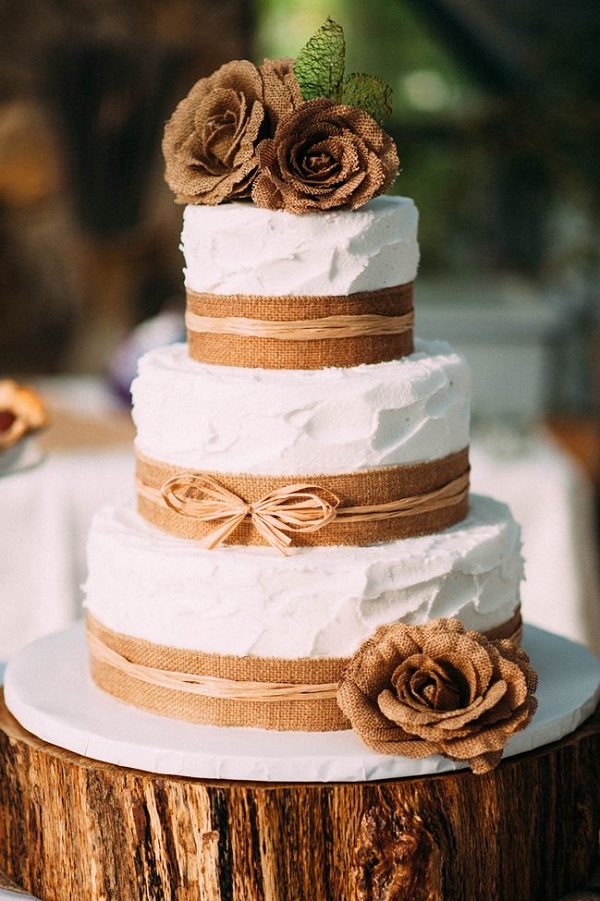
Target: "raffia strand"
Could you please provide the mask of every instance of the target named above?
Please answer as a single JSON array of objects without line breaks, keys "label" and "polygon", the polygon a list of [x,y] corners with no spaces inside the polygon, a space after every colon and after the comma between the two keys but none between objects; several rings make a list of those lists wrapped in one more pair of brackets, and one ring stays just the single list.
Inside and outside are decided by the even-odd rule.
[{"label": "raffia strand", "polygon": [[329,316],[318,319],[283,321],[260,320],[241,317],[218,317],[200,316],[188,311],[185,317],[185,322],[188,329],[193,332],[248,337],[269,338],[287,341],[302,341],[396,335],[412,332],[414,321],[413,312],[397,316],[388,316],[368,314],[360,315]]}]

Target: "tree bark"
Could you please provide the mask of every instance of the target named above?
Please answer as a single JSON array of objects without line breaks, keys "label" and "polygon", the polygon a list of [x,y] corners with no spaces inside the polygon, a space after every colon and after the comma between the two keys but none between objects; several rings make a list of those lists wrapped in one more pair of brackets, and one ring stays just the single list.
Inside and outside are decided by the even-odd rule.
[{"label": "tree bark", "polygon": [[470,901],[553,899],[584,885],[596,858],[600,810],[600,717],[598,713],[572,735],[552,745],[506,761],[488,775],[476,777],[466,771],[430,777],[365,783],[307,784],[275,784],[197,780],[156,775],[105,764],[53,747],[27,733],[8,713],[0,697],[0,869],[44,901],[337,901]]}]

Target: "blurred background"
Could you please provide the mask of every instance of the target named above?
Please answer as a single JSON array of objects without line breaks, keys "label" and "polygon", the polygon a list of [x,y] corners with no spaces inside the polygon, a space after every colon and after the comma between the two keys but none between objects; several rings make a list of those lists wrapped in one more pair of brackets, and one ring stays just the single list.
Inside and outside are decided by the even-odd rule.
[{"label": "blurred background", "polygon": [[[85,533],[94,507],[131,478],[131,425],[127,412],[128,388],[139,352],[182,336],[183,286],[178,245],[182,214],[163,181],[160,142],[164,121],[196,80],[230,59],[294,55],[329,14],[345,27],[348,71],[374,72],[394,86],[394,113],[387,127],[397,141],[403,170],[394,190],[413,197],[420,208],[422,261],[417,287],[417,334],[448,339],[467,356],[474,370],[474,477],[476,488],[509,500],[524,526],[529,573],[524,595],[533,619],[600,649],[600,607],[596,567],[598,494],[600,483],[600,246],[597,238],[600,224],[600,9],[591,0],[503,0],[219,0],[9,0],[0,5],[0,372],[38,385],[51,405],[55,424],[43,440],[54,473],[49,510],[60,510],[64,561],[59,575],[46,572],[41,590],[61,597],[53,626],[79,611],[79,586],[85,576]],[[27,604],[0,657],[41,630]],[[19,582],[14,546],[4,543],[16,587]]]}]

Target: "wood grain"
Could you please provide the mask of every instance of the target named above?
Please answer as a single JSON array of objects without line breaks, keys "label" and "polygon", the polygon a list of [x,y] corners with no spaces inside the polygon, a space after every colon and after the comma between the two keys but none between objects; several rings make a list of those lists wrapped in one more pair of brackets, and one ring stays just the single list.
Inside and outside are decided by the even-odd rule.
[{"label": "wood grain", "polygon": [[580,729],[559,743],[502,763],[496,771],[478,778],[467,771],[423,778],[352,784],[271,784],[194,780],[159,776],[100,763],[50,746],[23,731],[1,702],[0,707],[0,866],[14,881],[45,901],[317,901],[502,901],[550,901],[585,885],[595,861],[600,811],[600,718],[597,714]]}]

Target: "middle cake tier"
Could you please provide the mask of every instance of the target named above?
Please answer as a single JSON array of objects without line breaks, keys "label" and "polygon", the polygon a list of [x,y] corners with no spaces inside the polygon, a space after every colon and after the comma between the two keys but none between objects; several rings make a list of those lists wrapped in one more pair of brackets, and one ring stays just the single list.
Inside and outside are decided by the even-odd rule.
[{"label": "middle cake tier", "polygon": [[374,468],[433,461],[465,449],[469,443],[470,379],[467,363],[445,343],[416,341],[414,353],[395,361],[343,369],[307,370],[276,370],[240,369],[199,363],[188,358],[185,345],[175,345],[152,351],[140,360],[139,375],[132,387],[138,452],[151,459],[178,466],[217,472],[302,476],[312,473],[350,473]]},{"label": "middle cake tier", "polygon": [[414,353],[398,360],[343,369],[298,371],[234,369],[191,361],[182,345],[164,348],[143,357],[133,389],[136,440],[138,511],[151,523],[182,538],[194,539],[210,549],[222,544],[269,544],[286,554],[290,546],[366,545],[435,532],[461,521],[468,512],[469,379],[466,364],[447,344],[420,344]]}]

